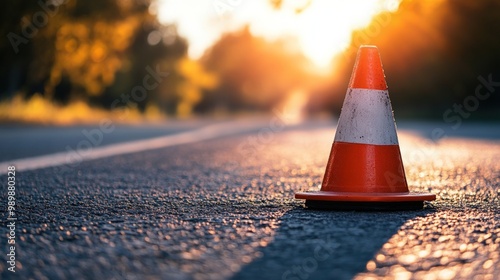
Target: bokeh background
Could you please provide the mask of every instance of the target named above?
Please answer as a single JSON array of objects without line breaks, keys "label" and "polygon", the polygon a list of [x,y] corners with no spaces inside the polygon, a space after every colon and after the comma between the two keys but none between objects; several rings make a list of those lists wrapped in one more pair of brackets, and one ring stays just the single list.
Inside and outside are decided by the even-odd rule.
[{"label": "bokeh background", "polygon": [[[358,47],[361,43],[378,45],[382,57],[396,118],[443,120],[445,112],[452,110],[453,114],[466,114],[468,120],[500,121],[500,2],[496,0],[380,0],[348,1],[308,0],[167,0],[103,0],[99,1],[61,0],[24,1],[7,0],[1,2],[0,51],[0,121],[6,123],[32,123],[65,125],[77,123],[94,123],[105,116],[121,122],[162,121],[172,118],[213,117],[265,113],[283,107],[299,118],[320,115],[338,116]],[[169,74],[139,98],[130,97],[134,90],[152,70]],[[483,94],[490,93],[483,101],[474,96],[479,85]],[[470,108],[463,113],[456,106]],[[483,81],[491,81],[488,88]]]}]

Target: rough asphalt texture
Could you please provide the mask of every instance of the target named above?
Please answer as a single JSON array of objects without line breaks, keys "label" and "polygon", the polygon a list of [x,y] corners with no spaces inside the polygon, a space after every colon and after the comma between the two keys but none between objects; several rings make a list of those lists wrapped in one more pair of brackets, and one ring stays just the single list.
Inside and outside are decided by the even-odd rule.
[{"label": "rough asphalt texture", "polygon": [[[295,191],[314,189],[320,185],[334,134],[334,126],[317,129],[297,129],[270,133],[266,131],[151,151],[84,162],[75,168],[59,167],[16,173],[19,225],[17,245],[18,268],[15,274],[7,271],[6,259],[7,247],[7,229],[4,225],[0,230],[3,260],[0,264],[0,279],[330,279],[373,279],[385,277],[399,279],[500,279],[500,140],[494,139],[446,138],[434,144],[421,131],[399,130],[399,138],[408,181],[412,191],[432,191],[439,198],[420,211],[376,212],[330,212],[305,209],[302,201],[293,200]],[[6,191],[3,187],[1,215],[6,218]],[[6,176],[0,176],[0,182],[6,182]]]}]

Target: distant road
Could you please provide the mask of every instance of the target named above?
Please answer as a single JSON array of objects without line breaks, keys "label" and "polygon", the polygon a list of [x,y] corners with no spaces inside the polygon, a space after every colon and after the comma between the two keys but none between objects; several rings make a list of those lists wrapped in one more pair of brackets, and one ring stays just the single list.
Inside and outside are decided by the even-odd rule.
[{"label": "distant road", "polygon": [[[96,137],[93,132],[100,130],[100,126],[72,126],[68,127],[21,125],[0,125],[0,162],[51,154],[73,150],[77,150],[80,142]],[[228,120],[224,121],[197,120],[195,121],[170,121],[165,124],[147,125],[115,125],[110,133],[103,132],[102,140],[92,144],[92,149],[113,144],[135,141],[176,134],[201,128],[229,122]],[[432,129],[440,128],[444,129],[446,137],[460,137],[500,140],[500,123],[468,123],[455,130],[448,124],[441,122],[407,122],[397,122],[400,129],[413,131],[427,138],[431,138]],[[271,119],[260,119],[254,120],[253,128],[266,127]],[[325,125],[325,120],[318,123],[309,122],[301,127]],[[247,127],[251,127],[248,121],[243,121]]]},{"label": "distant road", "polygon": [[[66,151],[67,146],[73,149],[77,149],[76,145],[81,141],[88,139],[85,132],[89,134],[96,129],[99,130],[99,126],[73,126],[69,127],[39,126],[8,126],[4,125],[0,127],[0,161],[10,160],[29,157],[37,156]],[[103,139],[95,147],[136,140],[167,135],[200,127],[209,123],[208,121],[195,121],[190,122],[176,122],[163,125],[148,125],[144,126],[138,125],[116,125],[111,133],[103,133]]]}]

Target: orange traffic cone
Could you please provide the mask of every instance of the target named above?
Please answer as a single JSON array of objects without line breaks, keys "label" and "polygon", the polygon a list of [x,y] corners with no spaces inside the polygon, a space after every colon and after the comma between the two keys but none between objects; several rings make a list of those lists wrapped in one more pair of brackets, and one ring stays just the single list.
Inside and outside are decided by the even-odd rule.
[{"label": "orange traffic cone", "polygon": [[300,192],[295,194],[296,199],[306,199],[306,206],[313,208],[323,208],[345,210],[355,209],[368,210],[385,210],[422,209],[424,200],[435,200],[436,196],[430,193],[410,193],[407,184],[400,152],[393,114],[383,70],[378,49],[374,46],[360,46],[340,117],[333,145],[320,191]]}]

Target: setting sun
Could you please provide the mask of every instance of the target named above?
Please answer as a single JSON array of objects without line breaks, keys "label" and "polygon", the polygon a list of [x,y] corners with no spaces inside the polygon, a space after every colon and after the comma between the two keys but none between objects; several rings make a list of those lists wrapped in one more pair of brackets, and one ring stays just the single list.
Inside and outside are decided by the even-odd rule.
[{"label": "setting sun", "polygon": [[198,58],[224,33],[234,31],[248,25],[253,34],[271,40],[286,38],[295,41],[302,52],[319,67],[327,67],[331,62],[333,57],[347,47],[350,42],[352,31],[367,26],[376,14],[385,11],[395,11],[398,7],[400,0],[370,0],[338,1],[320,0],[284,1],[281,7],[276,9],[271,6],[270,1],[229,1],[225,0],[203,1],[181,1],[163,0],[158,3],[158,16],[163,23],[176,22],[181,35],[186,37],[190,44],[189,54],[194,58]]}]

